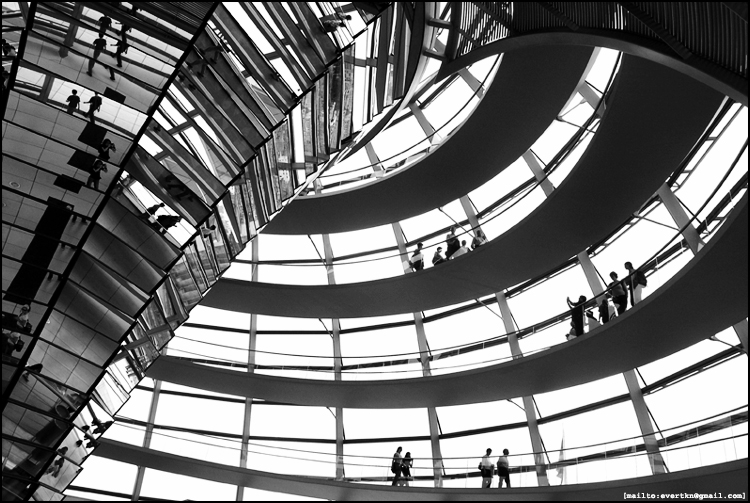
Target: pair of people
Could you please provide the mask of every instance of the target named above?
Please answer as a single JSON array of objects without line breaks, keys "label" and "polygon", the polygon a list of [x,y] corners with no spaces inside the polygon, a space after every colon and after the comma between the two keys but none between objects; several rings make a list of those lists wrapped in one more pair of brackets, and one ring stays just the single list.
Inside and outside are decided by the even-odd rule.
[{"label": "pair of people", "polygon": [[647,279],[644,272],[639,270],[634,269],[632,263],[628,261],[624,265],[629,274],[621,281],[616,272],[612,271],[610,274],[611,281],[609,285],[610,289],[610,294],[617,309],[618,315],[624,313],[627,308],[628,298],[629,295],[631,307],[633,307],[641,301],[643,289],[647,284]]},{"label": "pair of people", "polygon": [[[465,239],[461,243],[456,235],[457,226],[452,226],[446,237],[446,247],[445,260],[458,257],[469,252]],[[481,230],[477,230],[476,235],[472,243],[472,249],[475,249],[488,241]]]},{"label": "pair of people", "polygon": [[[487,448],[485,456],[483,456],[479,466],[482,476],[482,488],[486,489],[491,487],[492,479],[495,471],[495,467],[489,459],[493,449]],[[501,456],[498,457],[497,464],[497,472],[500,479],[499,482],[498,488],[502,488],[503,482],[504,481],[507,488],[511,488],[509,474],[509,462],[507,457],[510,451],[506,448]]]},{"label": "pair of people", "polygon": [[394,475],[392,486],[409,486],[409,480],[411,479],[411,475],[410,471],[413,465],[413,460],[409,451],[403,457],[401,456],[402,448],[400,445],[394,454],[391,467],[391,471]]}]

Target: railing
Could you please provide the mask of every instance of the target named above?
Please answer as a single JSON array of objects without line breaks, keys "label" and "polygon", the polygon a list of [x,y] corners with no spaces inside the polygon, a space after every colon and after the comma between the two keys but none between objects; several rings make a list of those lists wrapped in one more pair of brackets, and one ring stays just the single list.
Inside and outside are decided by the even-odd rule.
[{"label": "railing", "polygon": [[[537,453],[508,453],[511,487],[538,487],[537,473],[547,472],[551,486],[600,482],[653,475],[650,463],[654,453],[648,453],[642,435],[617,440]],[[668,472],[672,473],[747,458],[747,405],[734,409],[695,421],[655,432],[659,452]],[[298,466],[294,474],[314,480],[329,480],[336,463],[336,454],[319,448],[281,447],[250,440],[247,450],[262,471],[274,473],[288,473],[287,467],[293,462]],[[407,486],[435,487],[434,467],[439,466],[441,475],[437,487],[481,487],[478,465],[484,452],[435,459],[421,456],[404,441],[402,457],[409,451],[413,464]],[[204,434],[174,435],[167,426],[154,425],[153,434],[167,440],[177,441],[183,456],[197,450],[203,454],[192,457],[218,459],[235,458],[241,439],[229,435],[221,436]],[[392,484],[394,476],[391,472],[391,456],[385,453],[381,456],[346,454],[348,444],[345,440],[344,481],[357,483]],[[142,430],[147,423],[119,416],[116,425],[121,434]],[[495,445],[489,461],[495,466],[503,448]]]},{"label": "railing", "polygon": [[459,21],[456,26],[455,57],[463,56],[476,48],[504,38],[551,30],[566,31],[591,30],[612,31],[646,39],[687,60],[695,56],[747,79],[747,21],[722,2],[549,2],[454,2],[454,8],[461,8],[461,15],[454,18]]},{"label": "railing", "polygon": [[[392,378],[422,377],[422,364],[428,361],[441,364],[432,366],[432,375],[455,372],[513,361],[518,358],[509,355],[504,357],[489,356],[482,360],[459,364],[444,364],[452,358],[505,345],[510,335],[523,339],[534,336],[570,319],[570,312],[566,311],[555,316],[518,330],[512,334],[504,334],[471,343],[432,349],[426,352],[410,352],[382,355],[345,356],[344,360],[377,360],[363,363],[351,363],[337,367],[330,365],[307,365],[301,364],[269,365],[255,364],[251,366],[257,371],[272,371],[300,372],[299,377],[318,379],[326,379],[332,374],[340,370],[344,379],[365,380],[387,377]],[[656,273],[676,256],[685,251],[682,233],[687,227],[697,223],[697,217],[693,216],[687,224],[676,231],[672,238],[638,268],[649,274]],[[174,348],[172,355],[198,363],[241,369],[248,368],[247,360],[239,361],[217,357],[209,359],[201,358],[202,354]],[[264,355],[325,361],[331,361],[333,356],[322,356],[268,352],[220,345],[183,336],[177,336],[177,340],[185,340],[213,347],[226,348],[241,352],[254,353],[256,357]],[[719,215],[732,206],[730,197],[718,202],[710,215],[719,224],[725,220]],[[611,286],[603,293],[587,301],[585,305],[586,309],[596,308],[604,300],[610,297]],[[730,169],[718,184],[708,195],[702,207],[696,214],[700,214],[734,170]],[[748,188],[746,175],[736,183],[731,192],[735,197]],[[544,351],[556,346],[546,346],[523,352],[525,357]],[[561,333],[558,344],[566,342]],[[719,229],[716,225],[711,232],[711,236]],[[742,169],[738,162],[732,168]],[[708,220],[700,225],[709,226]],[[746,143],[741,151],[747,151]],[[611,307],[611,300],[606,303]]]}]

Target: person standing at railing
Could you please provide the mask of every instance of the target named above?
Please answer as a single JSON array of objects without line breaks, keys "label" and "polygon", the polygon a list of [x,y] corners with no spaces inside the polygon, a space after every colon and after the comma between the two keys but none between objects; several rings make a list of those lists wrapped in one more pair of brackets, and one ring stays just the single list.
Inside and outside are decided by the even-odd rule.
[{"label": "person standing at railing", "polygon": [[499,483],[498,488],[502,488],[503,484],[503,481],[505,481],[506,487],[509,488],[511,487],[510,483],[509,472],[509,462],[507,456],[509,455],[509,451],[507,448],[503,450],[503,454],[498,457],[497,464],[497,470],[499,478]]},{"label": "person standing at railing", "polygon": [[432,263],[434,267],[435,266],[443,263],[447,261],[442,255],[442,247],[438,247],[432,259]]},{"label": "person standing at railing", "polygon": [[615,308],[610,304],[609,299],[609,294],[604,294],[600,300],[600,303],[598,307],[599,315],[599,320],[601,324],[604,324],[610,321],[610,320],[615,314]]},{"label": "person standing at railing", "polygon": [[402,485],[408,487],[411,476],[410,470],[413,465],[413,460],[410,452],[407,452],[404,457],[401,464],[402,470],[402,478],[399,485]]},{"label": "person standing at railing", "polygon": [[392,461],[391,471],[394,475],[392,486],[398,485],[402,469],[402,460],[401,453],[403,447],[399,446],[394,454]]},{"label": "person standing at railing", "polygon": [[460,249],[461,245],[458,238],[456,236],[456,227],[454,226],[450,228],[450,232],[446,236],[446,254],[445,252],[446,259],[450,259],[454,253],[455,253]]},{"label": "person standing at railing", "polygon": [[487,239],[485,235],[481,229],[478,229],[475,234],[475,237],[473,238],[471,247],[473,251],[474,250],[483,245],[487,243]]},{"label": "person standing at railing", "polygon": [[467,245],[466,247],[466,240],[462,240],[461,247],[452,255],[453,259],[454,259],[469,252]]},{"label": "person standing at railing", "polygon": [[613,300],[617,310],[617,314],[620,315],[624,313],[627,307],[627,293],[623,284],[619,279],[617,274],[613,271],[610,274],[611,281],[609,287]]},{"label": "person standing at railing", "polygon": [[567,303],[570,309],[571,319],[576,337],[584,334],[584,306],[587,300],[586,296],[581,295],[577,302],[573,303],[568,296],[567,299]]},{"label": "person standing at railing", "polygon": [[641,301],[643,288],[647,285],[647,280],[645,275],[642,271],[634,269],[632,263],[628,261],[629,262],[625,262],[624,266],[628,271],[628,275],[625,282],[630,291],[631,306],[633,307]]},{"label": "person standing at railing", "polygon": [[409,262],[410,267],[416,272],[417,271],[423,270],[424,266],[424,256],[422,252],[423,243],[419,242],[417,245],[417,250],[413,254]]},{"label": "person standing at railing", "polygon": [[492,452],[492,448],[488,448],[484,457],[483,455],[481,462],[479,466],[482,476],[482,488],[487,489],[491,487],[494,469],[494,465],[490,462],[490,456]]}]

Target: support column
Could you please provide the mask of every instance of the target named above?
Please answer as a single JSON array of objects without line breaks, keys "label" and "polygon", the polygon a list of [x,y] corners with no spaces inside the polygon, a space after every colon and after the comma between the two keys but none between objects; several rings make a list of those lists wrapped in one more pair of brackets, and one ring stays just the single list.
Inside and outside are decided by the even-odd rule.
[{"label": "support column", "polygon": [[[336,423],[336,480],[343,480],[344,474],[344,461],[343,442],[344,438],[343,407],[336,407],[335,417]],[[338,318],[331,319],[332,325],[332,330],[334,362],[334,379],[341,382],[342,360],[340,338],[340,322]],[[333,254],[329,234],[322,234],[323,240],[325,263],[329,285],[336,285],[334,271],[332,264]]]},{"label": "support column", "polygon": [[[247,468],[252,407],[253,398],[247,397],[245,401],[241,447],[239,468]],[[257,314],[250,314],[249,331],[249,346],[248,344],[247,372],[254,373],[256,361],[257,331]],[[251,281],[257,282],[258,280],[259,242],[258,238],[250,241],[253,266],[251,276]],[[236,497],[237,502],[244,500],[244,486],[237,486]]]},{"label": "support column", "polygon": [[527,150],[522,157],[529,167],[540,184],[546,196],[549,197],[549,196],[555,188],[551,181],[547,177],[543,168],[531,150]]},{"label": "support column", "polygon": [[577,90],[590,106],[596,110],[597,115],[601,118],[604,111],[604,106],[600,109],[596,109],[602,97],[585,81],[578,86]]},{"label": "support column", "polygon": [[678,228],[682,229],[682,234],[694,254],[701,250],[705,244],[700,238],[697,230],[691,222],[685,210],[669,186],[665,182],[656,193],[675,222]]},{"label": "support column", "polygon": [[474,76],[467,68],[463,68],[457,72],[480,100],[484,97],[484,90],[481,81]]},{"label": "support column", "polygon": [[[440,432],[436,410],[434,407],[427,407],[431,446],[433,467],[434,487],[442,487],[442,479],[444,468],[439,439],[440,437]],[[413,313],[421,364],[424,377],[430,377],[431,373],[429,355],[429,349],[421,313]],[[408,266],[408,258],[405,241],[401,227],[398,222],[394,222],[392,225],[401,257],[404,264],[404,270],[405,274],[412,272],[410,266]]]},{"label": "support column", "polygon": [[[537,420],[536,412],[532,396],[524,396],[522,398],[531,441],[534,454],[534,459],[537,476],[537,482],[540,487],[549,486],[546,470],[546,465],[544,457],[545,450],[543,446]],[[513,358],[519,358],[523,356],[516,334],[516,327],[511,314],[504,292],[497,292],[496,297],[503,321],[504,328],[507,335],[509,344]]]},{"label": "support column", "polygon": [[365,146],[365,150],[376,177],[376,178],[380,178],[385,175],[385,171],[380,160],[371,143],[367,142]]},{"label": "support column", "polygon": [[473,207],[469,199],[468,195],[465,195],[460,198],[460,202],[467,216],[469,222],[471,226],[475,231],[480,229],[479,222]]},{"label": "support column", "polygon": [[403,268],[405,273],[413,272],[410,265],[408,253],[406,249],[406,244],[403,232],[399,222],[393,222],[392,226],[396,239]]},{"label": "support column", "polygon": [[79,27],[79,23],[77,20],[81,19],[83,11],[83,4],[80,2],[74,2],[71,15],[72,20],[62,19],[60,20],[68,23],[68,27],[62,44],[59,49],[59,54],[61,58],[67,57],[70,48],[73,44],[75,40],[75,35]]},{"label": "support column", "polygon": [[[335,420],[336,418],[336,469],[335,480],[343,480],[344,476],[344,450],[343,446],[344,434],[343,411],[343,407],[336,407]],[[339,319],[333,319],[333,341],[335,381],[341,381],[342,362],[340,336],[340,323]]]},{"label": "support column", "polygon": [[410,103],[409,107],[412,113],[417,120],[424,133],[429,136],[430,144],[432,145],[440,142],[442,138],[440,134],[435,132],[437,131],[434,128],[430,123],[424,114],[421,108],[415,103]]},{"label": "support column", "polygon": [[654,433],[653,425],[650,418],[647,405],[644,398],[634,370],[630,370],[622,374],[626,382],[636,415],[649,458],[649,462],[653,474],[663,474],[667,473],[666,466],[659,450],[658,442]]},{"label": "support column", "polygon": [[578,254],[578,260],[580,265],[581,265],[587,280],[590,287],[595,296],[600,296],[605,292],[606,286],[598,274],[587,252],[584,250]]},{"label": "support column", "polygon": [[[705,244],[700,237],[698,232],[694,225],[690,222],[690,218],[669,186],[666,183],[662,185],[657,193],[663,203],[677,226],[681,229],[682,236],[686,241],[691,251],[695,254],[701,250]],[[748,323],[746,319],[732,326],[736,333],[746,354],[748,350]]]},{"label": "support column", "polygon": [[[145,448],[150,448],[150,446],[153,434],[153,427],[158,406],[162,382],[162,381],[155,379],[149,411],[144,439],[142,446]],[[133,492],[131,497],[131,501],[138,501],[141,493],[145,471],[145,467],[142,466],[138,466]],[[161,354],[166,356],[168,348],[164,347]]]},{"label": "support column", "polygon": [[[623,373],[631,399],[648,455],[653,474],[659,474],[666,473],[666,467],[661,454],[643,394],[636,377],[635,369],[631,369]],[[578,258],[591,289],[595,296],[603,295],[605,288],[598,274],[586,251],[585,250],[578,254]]]},{"label": "support column", "polygon": [[[434,483],[434,487],[442,487],[442,479],[444,467],[439,438],[440,438],[440,432],[437,415],[435,407],[427,407],[430,436],[432,455]],[[421,313],[413,313],[414,317],[421,363],[424,377],[431,377],[431,372],[429,354],[429,349]]]}]

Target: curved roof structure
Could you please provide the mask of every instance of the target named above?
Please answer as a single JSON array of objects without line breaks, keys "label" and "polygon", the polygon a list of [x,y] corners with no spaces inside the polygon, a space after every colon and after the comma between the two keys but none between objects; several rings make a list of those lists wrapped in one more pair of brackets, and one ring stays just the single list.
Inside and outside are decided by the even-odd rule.
[{"label": "curved roof structure", "polygon": [[[496,292],[542,273],[593,243],[636,211],[685,157],[705,128],[721,101],[721,96],[703,85],[676,72],[639,58],[625,57],[618,82],[600,128],[589,147],[565,182],[537,209],[504,235],[464,257],[418,273],[390,279],[354,284],[319,286],[278,285],[221,278],[206,296],[202,305],[241,312],[281,316],[326,317],[340,318],[383,315],[424,310],[461,302]],[[663,131],[675,133],[668,143],[662,140]],[[555,246],[542,246],[542,237]],[[478,150],[474,149],[464,153],[467,158]]]},{"label": "curved roof structure", "polygon": [[477,109],[440,147],[419,162],[399,173],[358,188],[332,194],[303,197],[270,223],[265,232],[273,234],[313,234],[343,232],[386,224],[413,216],[448,203],[484,183],[521,156],[556,117],[579,85],[592,53],[591,48],[548,46],[509,52],[503,56],[501,68]]},{"label": "curved roof structure", "polygon": [[[346,381],[304,380],[219,369],[181,361],[172,357],[161,357],[149,370],[148,375],[156,379],[210,391],[304,405],[386,409],[392,408],[435,407],[484,402],[553,391],[617,374],[674,353],[702,340],[705,333],[719,332],[728,324],[737,323],[747,315],[748,288],[734,290],[731,295],[725,295],[727,286],[735,277],[747,275],[747,196],[745,196],[717,236],[682,270],[657,292],[615,320],[572,341],[507,363],[439,376],[381,381]],[[504,386],[484,386],[488,382],[502,382]]]}]

